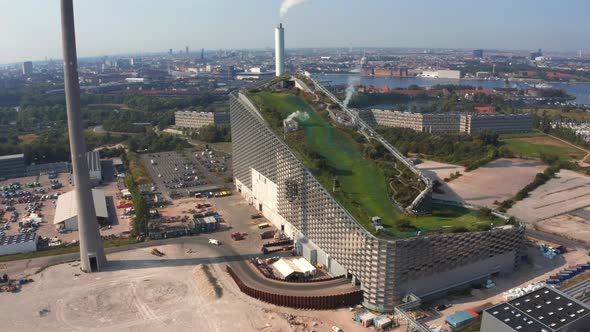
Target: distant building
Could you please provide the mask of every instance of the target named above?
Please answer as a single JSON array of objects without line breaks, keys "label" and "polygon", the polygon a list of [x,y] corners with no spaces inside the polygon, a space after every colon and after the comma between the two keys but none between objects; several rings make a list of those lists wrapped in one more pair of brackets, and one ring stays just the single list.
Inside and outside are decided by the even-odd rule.
[{"label": "distant building", "polygon": [[31,61],[27,61],[23,63],[22,68],[22,72],[24,76],[31,76],[33,73],[33,64]]},{"label": "distant building", "polygon": [[590,324],[590,306],[552,287],[544,287],[520,297],[484,310],[482,318],[481,332],[518,332],[541,331],[548,332],[587,331]]},{"label": "distant building", "polygon": [[24,154],[16,154],[14,155],[10,155],[0,156],[0,178],[8,178],[21,177],[25,175],[25,167]]},{"label": "distant building", "polygon": [[26,233],[24,234],[12,235],[4,236],[0,236],[0,256],[5,255],[10,255],[15,254],[32,252],[37,251],[37,244],[38,238],[36,233]]},{"label": "distant building", "polygon": [[[488,114],[466,113],[430,113],[404,112],[375,109],[370,110],[362,110],[358,111],[359,116],[366,122],[373,126],[379,126],[401,128],[408,128],[418,132],[439,133],[454,133],[475,134],[480,132],[485,129],[493,130],[498,133],[507,133],[530,132],[532,129],[532,116],[529,114]],[[488,113],[491,110],[487,108],[481,108],[482,112]]]},{"label": "distant building", "polygon": [[475,134],[487,129],[494,131],[497,133],[513,133],[528,132],[532,131],[533,119],[531,114],[462,114],[460,118],[460,132],[467,134]]},{"label": "distant building", "polygon": [[473,58],[483,58],[483,52],[485,52],[481,49],[476,49],[478,50],[473,50]]},{"label": "distant building", "polygon": [[433,78],[452,79],[460,79],[461,77],[461,72],[456,70],[437,70],[435,71],[424,71],[419,75],[420,77],[429,78]]},{"label": "distant building", "polygon": [[538,51],[531,52],[529,56],[529,60],[534,60],[538,57],[541,57],[543,54],[541,49],[538,49]]},{"label": "distant building", "polygon": [[199,129],[203,127],[212,125],[219,126],[226,126],[230,124],[230,116],[228,112],[206,112],[184,111],[176,111],[175,114],[175,126],[180,129],[183,129],[188,131],[195,130]]},{"label": "distant building", "polygon": [[[60,225],[67,230],[73,231],[74,230],[78,230],[78,215],[76,198],[73,191],[68,192],[59,196],[56,204],[56,208],[54,220],[54,225]],[[108,220],[109,217],[106,202],[105,194],[103,190],[96,189],[92,189],[92,193],[95,211],[98,223]]]},{"label": "distant building", "polygon": [[491,77],[493,75],[489,72],[476,72],[476,78],[479,79],[483,79]]}]

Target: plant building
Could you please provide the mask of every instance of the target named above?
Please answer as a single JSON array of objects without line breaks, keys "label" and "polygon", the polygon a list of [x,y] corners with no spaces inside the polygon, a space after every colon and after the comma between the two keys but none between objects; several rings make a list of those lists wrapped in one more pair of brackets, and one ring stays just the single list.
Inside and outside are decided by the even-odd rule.
[{"label": "plant building", "polygon": [[[285,133],[282,128],[273,128],[283,124],[284,119],[269,119],[262,109],[254,106],[251,96],[244,93],[231,93],[230,98],[234,180],[237,189],[248,203],[257,209],[280,230],[295,241],[297,251],[313,264],[319,264],[334,276],[344,275],[363,290],[363,305],[381,311],[392,311],[406,295],[413,293],[421,297],[432,297],[459,286],[487,279],[490,275],[509,274],[520,263],[524,238],[524,227],[517,225],[507,225],[483,231],[404,236],[399,235],[385,236],[369,226],[369,220],[361,220],[354,204],[348,204],[340,195],[332,190],[321,181],[318,174],[313,174],[300,151],[295,151],[285,137],[296,133]],[[307,126],[305,134],[321,134],[320,130],[330,130],[331,126],[320,127],[317,123],[313,126]],[[317,121],[317,115],[313,114],[311,121]],[[299,101],[288,96],[285,100]],[[293,107],[299,109],[304,104],[298,104]],[[363,197],[356,197],[362,203]]]}]

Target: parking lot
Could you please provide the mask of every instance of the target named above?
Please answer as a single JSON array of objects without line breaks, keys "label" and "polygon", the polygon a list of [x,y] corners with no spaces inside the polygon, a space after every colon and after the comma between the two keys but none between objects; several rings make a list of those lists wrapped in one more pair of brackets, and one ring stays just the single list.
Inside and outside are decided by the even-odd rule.
[{"label": "parking lot", "polygon": [[[21,188],[13,191],[22,193],[22,197],[0,197],[0,227],[5,228],[2,234],[13,235],[25,232],[35,232],[43,238],[53,239],[53,245],[71,243],[78,240],[78,231],[59,233],[54,224],[57,196],[74,189],[70,181],[70,173],[57,173],[55,179],[50,179],[48,175],[30,176],[10,179],[0,182],[0,187],[8,186],[19,182]],[[115,201],[119,192],[116,179],[110,174],[105,173],[113,170],[107,166],[103,170],[105,181],[95,188],[105,190],[105,196],[109,213],[109,220],[110,228],[104,227],[101,231],[101,235],[108,236],[119,234],[129,231],[130,227],[129,223],[121,219],[122,210],[115,208]],[[61,187],[52,189],[54,182],[60,183]],[[41,218],[30,218],[33,213]],[[31,194],[23,194],[27,191]]]},{"label": "parking lot", "polygon": [[205,176],[202,168],[194,159],[190,150],[185,150],[181,153],[175,151],[145,154],[141,155],[142,161],[148,170],[153,180],[157,190],[163,194],[166,198],[171,199],[186,196],[192,191],[197,191],[205,188],[209,188],[210,179]]}]

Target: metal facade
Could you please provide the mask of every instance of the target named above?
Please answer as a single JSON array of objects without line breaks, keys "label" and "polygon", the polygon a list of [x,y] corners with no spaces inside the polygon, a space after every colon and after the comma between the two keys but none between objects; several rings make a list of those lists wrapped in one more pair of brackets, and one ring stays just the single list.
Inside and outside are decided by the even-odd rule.
[{"label": "metal facade", "polygon": [[[231,94],[230,101],[234,177],[245,190],[252,191],[252,168],[259,172],[278,186],[278,213],[299,231],[302,236],[310,240],[346,269],[355,280],[360,282],[364,298],[363,304],[376,310],[391,311],[409,291],[420,296],[434,289],[444,289],[465,282],[470,282],[483,274],[497,272],[510,273],[517,263],[524,239],[524,227],[515,227],[511,229],[497,229],[486,232],[449,234],[417,237],[400,240],[390,240],[377,238],[364,229],[331,195],[314,177],[283,141],[273,131],[246,97],[239,94]],[[482,271],[482,266],[492,265],[489,270]],[[420,287],[421,280],[428,284]]]}]

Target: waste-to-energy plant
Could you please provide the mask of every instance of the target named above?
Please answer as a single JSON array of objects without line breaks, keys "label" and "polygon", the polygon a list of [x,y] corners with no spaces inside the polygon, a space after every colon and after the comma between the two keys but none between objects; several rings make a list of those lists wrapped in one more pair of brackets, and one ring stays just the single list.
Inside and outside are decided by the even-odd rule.
[{"label": "waste-to-energy plant", "polygon": [[268,122],[244,93],[230,94],[234,180],[238,190],[248,202],[262,212],[273,224],[296,242],[296,250],[312,263],[319,263],[335,276],[346,275],[364,291],[364,306],[385,311],[394,309],[406,294],[413,293],[421,297],[427,297],[458,286],[486,279],[491,275],[511,273],[518,264],[524,236],[524,229],[520,226],[505,226],[486,231],[421,236],[399,239],[380,238],[373,234],[351,215],[316,178],[284,141],[270,127]]},{"label": "waste-to-energy plant", "polygon": [[[517,223],[490,227],[453,232],[440,226],[436,232],[388,233],[378,222],[381,216],[391,230],[396,229],[393,218],[404,219],[406,214],[416,222],[428,219],[418,214],[432,212],[432,183],[425,177],[398,151],[382,138],[354,112],[313,79],[291,77],[300,93],[291,95],[282,83],[274,90],[272,82],[262,89],[250,89],[230,94],[230,103],[234,180],[237,189],[245,199],[286,235],[294,239],[296,252],[314,264],[321,265],[333,276],[346,276],[363,291],[363,306],[381,311],[392,311],[409,295],[416,295],[422,298],[432,297],[463,285],[480,282],[492,276],[511,273],[521,260],[524,240],[524,227]],[[406,207],[389,196],[389,188],[370,172],[383,174],[382,164],[391,165],[408,177],[395,186],[411,187],[411,197],[405,197]],[[355,151],[339,152],[358,142],[360,136],[364,136],[366,144],[378,145],[389,154],[388,159],[368,161]],[[282,25],[277,30],[277,74],[282,74]],[[362,189],[354,186],[370,181],[372,186],[380,187],[382,191],[370,191],[371,197],[367,200],[362,196]],[[343,184],[339,192],[335,191],[337,179],[344,183],[347,177],[356,177],[356,181],[349,193]],[[332,180],[326,180],[326,169],[335,164],[341,168],[332,188]],[[331,154],[335,157],[318,167],[308,160],[314,156]],[[384,215],[365,218],[367,212],[383,211]],[[294,115],[307,113],[305,117],[295,120]],[[364,163],[367,168],[359,170],[355,165]],[[350,130],[356,131],[356,140],[351,139]],[[289,123],[298,120],[303,127]],[[315,153],[305,155],[313,147]],[[309,98],[300,98],[301,93],[306,94]],[[347,129],[335,130],[338,125]],[[348,193],[353,201],[344,197]]]}]

